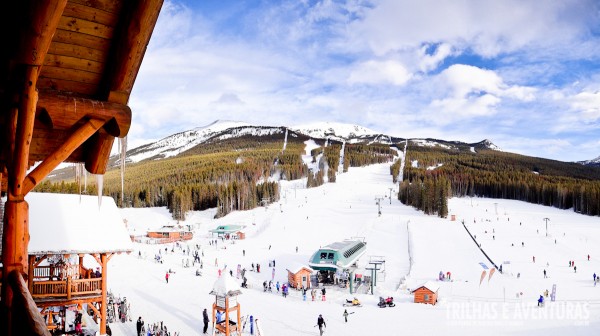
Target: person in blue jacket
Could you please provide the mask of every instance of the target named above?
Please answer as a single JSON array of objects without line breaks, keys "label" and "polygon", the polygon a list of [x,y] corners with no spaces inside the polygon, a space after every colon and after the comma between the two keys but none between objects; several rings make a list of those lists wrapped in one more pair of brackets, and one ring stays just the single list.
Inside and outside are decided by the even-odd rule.
[{"label": "person in blue jacket", "polygon": [[543,306],[544,302],[543,294],[542,296],[541,294],[538,300],[538,306]]}]

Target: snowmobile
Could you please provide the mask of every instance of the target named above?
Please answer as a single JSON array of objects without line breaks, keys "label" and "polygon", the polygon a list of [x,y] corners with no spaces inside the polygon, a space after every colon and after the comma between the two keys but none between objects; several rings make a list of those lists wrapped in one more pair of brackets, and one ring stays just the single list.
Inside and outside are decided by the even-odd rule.
[{"label": "snowmobile", "polygon": [[343,306],[352,307],[362,307],[362,305],[358,299],[356,298],[352,299],[354,300],[350,300],[346,299],[346,301],[343,305]]},{"label": "snowmobile", "polygon": [[395,303],[393,301],[393,297],[389,297],[384,299],[385,298],[381,297],[380,296],[378,306],[381,308],[390,307],[394,307],[395,305]]}]

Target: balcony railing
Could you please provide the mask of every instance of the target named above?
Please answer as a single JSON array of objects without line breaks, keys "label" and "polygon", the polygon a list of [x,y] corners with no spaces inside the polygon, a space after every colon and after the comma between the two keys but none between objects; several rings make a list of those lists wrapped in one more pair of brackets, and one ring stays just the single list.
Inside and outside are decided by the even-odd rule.
[{"label": "balcony railing", "polygon": [[102,278],[85,279],[73,279],[67,278],[67,280],[47,281],[33,281],[32,297],[35,299],[56,298],[64,298],[69,300],[74,297],[88,295],[101,295],[101,290]]}]

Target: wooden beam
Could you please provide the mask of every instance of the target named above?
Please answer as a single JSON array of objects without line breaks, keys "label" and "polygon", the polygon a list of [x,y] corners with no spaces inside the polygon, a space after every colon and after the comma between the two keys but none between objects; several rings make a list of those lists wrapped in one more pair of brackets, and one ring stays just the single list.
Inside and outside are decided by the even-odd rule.
[{"label": "wooden beam", "polygon": [[101,315],[99,310],[92,304],[88,304],[88,308],[89,307],[93,310],[95,315],[98,317],[102,316]]},{"label": "wooden beam", "polygon": [[107,270],[108,272],[107,265],[108,261],[105,252],[100,255],[101,262],[102,272],[101,294],[102,293],[101,307],[100,316],[100,329],[99,331],[101,335],[106,335],[107,313]]},{"label": "wooden beam", "polygon": [[127,14],[123,20],[126,24],[121,26],[115,35],[116,39],[116,48],[113,54],[110,58],[113,62],[110,67],[111,70],[107,72],[105,98],[108,97],[109,92],[114,91],[122,92],[126,100],[116,101],[123,104],[127,103],[147,47],[163,4],[163,0],[141,0],[128,2],[124,4]]},{"label": "wooden beam", "polygon": [[24,182],[24,186],[23,191],[26,193],[33,189],[36,185],[61,163],[77,148],[99,129],[104,125],[104,122],[96,119],[90,119],[80,127],[60,146],[29,174]]},{"label": "wooden beam", "polygon": [[62,299],[53,300],[45,301],[39,301],[36,303],[39,308],[46,307],[51,307],[63,305],[67,305],[82,304],[86,303],[88,304],[95,303],[99,303],[101,299],[101,295],[96,297],[84,298],[74,298],[70,300]]},{"label": "wooden beam", "polygon": [[128,133],[131,123],[132,118],[131,109],[127,106],[123,104],[67,96],[54,91],[49,91],[45,90],[40,92],[38,106],[38,110],[44,110],[51,119],[52,128],[63,129],[70,129],[82,119],[86,118],[102,120],[107,123],[104,127],[107,133],[115,137],[124,137]]},{"label": "wooden beam", "polygon": [[43,261],[47,259],[48,255],[45,255],[43,256],[36,262],[35,263],[33,266],[35,267],[39,266],[39,264]]},{"label": "wooden beam", "polygon": [[93,174],[98,174],[103,175],[106,171],[107,165],[113,145],[115,137],[107,133],[102,128],[90,139],[91,143],[90,150],[87,151],[85,161],[85,166],[86,170]]},{"label": "wooden beam", "polygon": [[98,265],[102,265],[102,262],[100,256],[97,254],[89,254],[97,261]]},{"label": "wooden beam", "polygon": [[35,257],[34,255],[29,255],[28,258],[28,275],[27,279],[28,289],[31,294],[33,287],[34,269]]},{"label": "wooden beam", "polygon": [[27,22],[19,22],[26,25],[25,29],[20,30],[23,32],[15,59],[17,64],[24,64],[41,66],[43,62],[67,2],[67,0],[50,0],[41,2],[33,1],[29,3]]},{"label": "wooden beam", "polygon": [[35,117],[35,113],[38,97],[36,89],[36,83],[38,75],[38,67],[34,66],[27,66],[25,69],[24,87],[21,94],[21,102],[19,108],[16,127],[15,138],[11,139],[15,144],[15,149],[12,156],[12,163],[9,167],[9,193],[15,197],[22,198],[26,193],[22,193],[22,184],[28,168],[29,152],[34,125]]}]

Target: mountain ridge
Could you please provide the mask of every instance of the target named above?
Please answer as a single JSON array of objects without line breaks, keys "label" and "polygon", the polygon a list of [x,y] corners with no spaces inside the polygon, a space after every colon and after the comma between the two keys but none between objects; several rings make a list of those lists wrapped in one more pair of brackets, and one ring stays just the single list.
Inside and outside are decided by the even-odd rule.
[{"label": "mountain ridge", "polygon": [[375,131],[359,125],[331,122],[317,122],[308,124],[292,126],[277,126],[255,125],[239,121],[217,120],[207,125],[176,133],[152,143],[147,144],[128,150],[126,156],[128,162],[137,162],[149,159],[161,159],[176,156],[201,144],[211,141],[222,140],[249,135],[254,136],[261,136],[285,133],[287,131],[293,136],[301,134],[311,139],[328,141],[371,144],[378,143],[391,145],[402,142],[407,140],[425,146],[438,146],[449,148],[471,147],[473,150],[480,149],[501,150],[488,139],[473,143],[467,143],[459,141],[451,141],[429,138],[402,138]]}]

